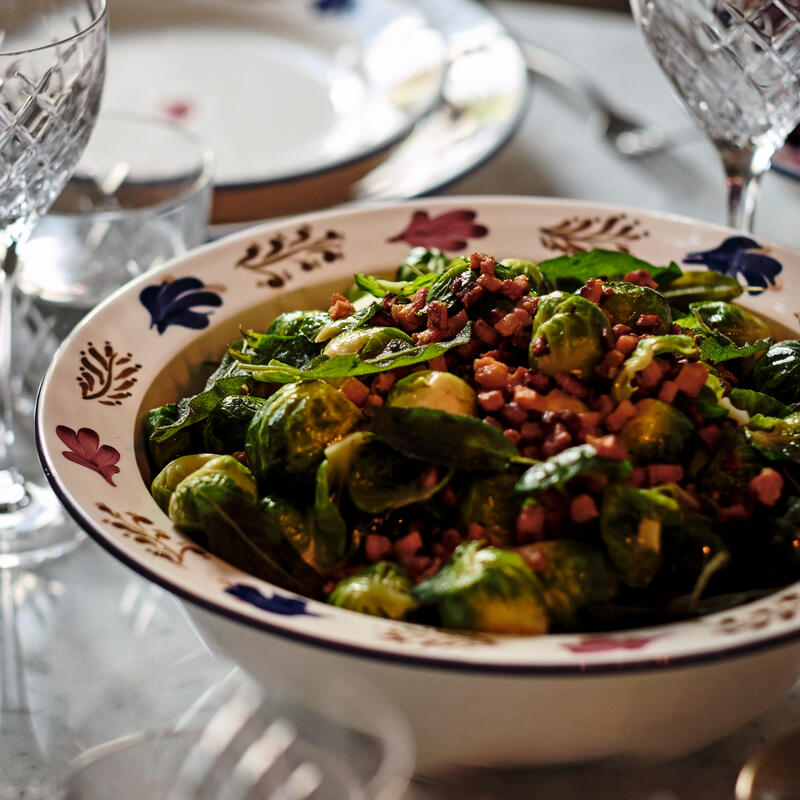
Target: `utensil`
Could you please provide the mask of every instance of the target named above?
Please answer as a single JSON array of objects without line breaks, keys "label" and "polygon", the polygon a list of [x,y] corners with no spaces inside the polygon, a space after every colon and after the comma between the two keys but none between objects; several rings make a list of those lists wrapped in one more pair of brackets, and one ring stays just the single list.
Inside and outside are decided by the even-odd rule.
[{"label": "utensil", "polygon": [[735,800],[800,800],[800,729],[796,728],[761,747],[745,764],[739,774],[735,788]]},{"label": "utensil", "polygon": [[752,2],[748,0],[631,0],[631,6],[638,25],[659,65],[686,108],[693,114],[717,149],[722,159],[727,182],[728,225],[739,229],[752,230],[759,179],[770,168],[771,158],[800,119],[800,20],[795,6],[771,2]]},{"label": "utensil", "polygon": [[574,63],[550,50],[528,40],[518,39],[529,74],[536,78],[543,78],[580,107],[590,113],[594,122],[607,142],[622,156],[636,158],[647,156],[689,140],[695,135],[694,129],[687,127],[671,131],[666,131],[620,111],[606,96],[586,73]]},{"label": "utensil", "polygon": [[[146,489],[151,474],[145,462],[141,421],[146,410],[181,397],[191,379],[201,381],[242,329],[262,327],[284,309],[329,307],[331,293],[351,284],[353,272],[372,273],[401,264],[411,245],[443,247],[449,254],[480,250],[512,257],[521,254],[534,261],[593,247],[622,248],[654,264],[680,263],[700,251],[716,253],[718,269],[757,269],[764,255],[740,236],[721,248],[737,231],[697,220],[615,206],[543,198],[451,196],[333,210],[263,224],[201,248],[135,280],[95,310],[67,339],[45,378],[38,400],[37,429],[40,451],[56,491],[79,523],[105,548],[148,579],[186,600],[185,608],[215,652],[226,653],[264,681],[294,680],[312,690],[338,676],[373,682],[409,718],[414,728],[420,770],[452,761],[500,765],[574,761],[620,755],[674,757],[711,743],[759,715],[797,681],[800,662],[800,607],[797,584],[742,607],[688,621],[598,634],[581,633],[528,637],[468,635],[354,613],[291,592],[212,557],[174,527]],[[108,342],[114,352],[130,353],[140,366],[131,396],[115,407],[84,400],[75,379],[89,342]],[[780,268],[778,281],[757,294],[743,294],[741,305],[779,322],[789,336],[800,335],[800,323],[784,309],[800,307],[800,253],[759,241],[770,250],[770,274]],[[185,310],[190,322],[204,315],[206,328],[186,328]],[[219,305],[202,304],[216,294]]]},{"label": "utensil", "polygon": [[0,86],[0,118],[3,130],[0,139],[0,246],[4,251],[0,281],[0,567],[14,566],[56,555],[75,542],[75,526],[58,524],[64,517],[55,497],[42,486],[40,473],[22,471],[32,449],[14,425],[10,376],[13,367],[11,339],[15,324],[11,317],[18,249],[27,239],[37,219],[50,207],[69,177],[87,141],[97,115],[104,74],[107,23],[105,0],[33,0],[25,3],[3,3],[0,7],[0,33],[2,37],[0,71],[5,77]]}]

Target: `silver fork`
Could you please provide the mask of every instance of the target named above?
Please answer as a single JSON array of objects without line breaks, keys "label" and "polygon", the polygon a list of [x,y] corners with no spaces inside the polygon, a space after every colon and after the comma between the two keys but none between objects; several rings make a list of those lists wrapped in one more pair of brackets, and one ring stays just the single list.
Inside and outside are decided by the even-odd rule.
[{"label": "silver fork", "polygon": [[631,158],[646,156],[673,146],[697,136],[697,129],[690,125],[671,131],[666,131],[629,116],[616,109],[583,69],[565,58],[528,40],[518,39],[528,72],[535,77],[543,78],[565,94],[570,100],[591,114],[607,142],[621,155]]}]

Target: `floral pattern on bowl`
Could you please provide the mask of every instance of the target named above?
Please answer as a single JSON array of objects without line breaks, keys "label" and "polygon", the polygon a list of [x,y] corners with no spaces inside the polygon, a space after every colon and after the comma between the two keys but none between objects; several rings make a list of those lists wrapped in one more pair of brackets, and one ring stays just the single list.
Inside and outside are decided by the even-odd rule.
[{"label": "floral pattern on bowl", "polygon": [[[183,597],[254,628],[382,658],[425,664],[458,662],[480,670],[577,673],[595,669],[651,669],[660,665],[704,661],[800,635],[800,614],[786,612],[798,590],[790,588],[731,612],[664,626],[598,636],[559,634],[536,638],[443,636],[424,628],[410,635],[414,626],[355,614],[300,597],[228,566],[215,557],[186,558],[203,551],[174,528],[150,496],[142,473],[140,421],[147,408],[175,399],[180,381],[218,355],[242,325],[270,320],[270,299],[291,290],[313,297],[317,284],[339,279],[346,288],[353,273],[391,269],[404,259],[410,245],[443,246],[539,260],[552,256],[552,243],[541,242],[540,231],[564,231],[564,220],[603,220],[635,255],[657,263],[681,260],[704,264],[731,245],[731,231],[720,226],[661,215],[576,202],[531,198],[461,198],[444,198],[319,213],[242,232],[170,263],[166,268],[136,279],[74,330],[45,377],[39,403],[36,440],[53,485],[76,520],[111,551],[145,575]],[[88,341],[114,341],[117,351],[147,353],[124,405],[92,406],[60,388],[75,382],[74,367]],[[768,317],[780,317],[780,308],[800,305],[800,281],[773,282],[777,274],[800,272],[799,254],[771,246],[768,268],[761,271],[771,290],[741,297],[742,304]],[[98,473],[114,491],[114,507],[125,509],[125,519],[110,510],[86,476],[87,469]],[[253,272],[266,277],[270,295],[253,292]],[[211,287],[222,277],[226,282],[225,302]],[[153,538],[156,528],[167,535],[160,552]],[[293,264],[288,280],[277,265]],[[151,531],[136,535],[131,520]],[[757,617],[763,624],[729,622]],[[753,252],[749,246],[733,248],[739,255]],[[738,275],[744,274],[740,261],[731,261]]]}]

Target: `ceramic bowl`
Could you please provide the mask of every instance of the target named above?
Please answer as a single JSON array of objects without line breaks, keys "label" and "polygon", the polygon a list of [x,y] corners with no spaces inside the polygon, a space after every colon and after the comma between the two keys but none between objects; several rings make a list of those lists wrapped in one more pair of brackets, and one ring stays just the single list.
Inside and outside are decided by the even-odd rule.
[{"label": "ceramic bowl", "polygon": [[[540,259],[597,247],[625,250],[655,263],[682,262],[689,252],[716,250],[716,269],[746,273],[750,284],[759,277],[759,251],[768,250],[781,266],[777,274],[761,275],[767,290],[742,296],[740,303],[772,319],[785,335],[800,332],[800,254],[741,237],[733,230],[687,219],[579,202],[513,197],[449,197],[318,213],[258,226],[201,248],[131,282],[91,313],[59,350],[43,382],[38,405],[37,434],[41,457],[55,491],[78,522],[107,550],[142,575],[181,597],[206,638],[254,674],[278,681],[284,676],[316,684],[335,674],[370,682],[392,697],[411,721],[418,744],[418,765],[422,770],[453,762],[500,765],[565,762],[622,754],[668,758],[702,747],[755,717],[788,690],[800,673],[800,582],[733,610],[679,623],[601,634],[561,634],[533,637],[470,635],[357,614],[298,596],[232,567],[204,551],[173,527],[149,495],[140,421],[147,409],[178,398],[238,334],[239,327],[265,325],[279,312],[302,307],[325,307],[331,291],[348,285],[352,273],[390,270],[416,245],[434,246],[453,254],[478,250],[497,255]],[[152,303],[153,288],[170,289]]]}]

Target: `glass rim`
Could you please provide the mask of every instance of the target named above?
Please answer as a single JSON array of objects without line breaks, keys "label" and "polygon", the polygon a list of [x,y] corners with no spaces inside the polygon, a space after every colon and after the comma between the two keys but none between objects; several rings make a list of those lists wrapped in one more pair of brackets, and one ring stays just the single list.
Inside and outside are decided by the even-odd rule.
[{"label": "glass rim", "polygon": [[[145,206],[125,208],[114,208],[83,211],[69,211],[49,210],[45,216],[68,219],[91,218],[98,221],[110,221],[124,217],[129,218],[140,216],[160,216],[182,205],[189,199],[200,194],[212,184],[216,162],[216,157],[212,148],[189,129],[166,118],[153,114],[110,109],[101,111],[94,126],[107,122],[120,122],[127,119],[141,124],[143,123],[174,132],[186,141],[196,146],[200,170],[197,176],[189,184],[168,198]],[[76,169],[69,180],[79,179],[85,174]]]},{"label": "glass rim", "polygon": [[83,37],[101,24],[105,19],[107,15],[107,0],[96,0],[100,4],[100,8],[93,19],[84,27],[78,31],[55,41],[42,45],[16,50],[10,50],[8,51],[0,49],[0,57],[17,56],[24,54],[39,52],[60,46]]}]

